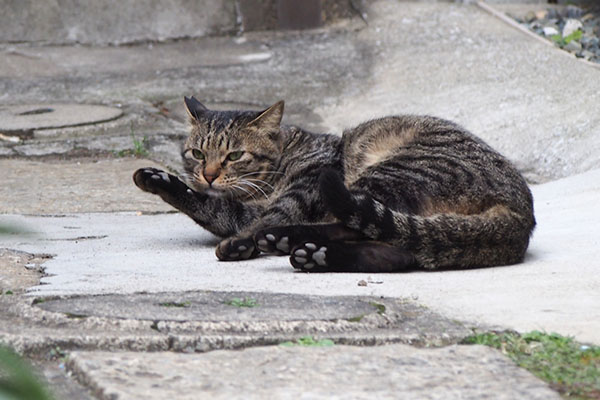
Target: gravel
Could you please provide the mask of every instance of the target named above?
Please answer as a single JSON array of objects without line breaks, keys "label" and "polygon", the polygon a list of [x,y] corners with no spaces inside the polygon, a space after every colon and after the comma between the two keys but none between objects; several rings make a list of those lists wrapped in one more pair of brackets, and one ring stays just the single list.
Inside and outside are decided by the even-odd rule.
[{"label": "gravel", "polygon": [[565,7],[546,7],[538,6],[539,8],[531,10],[524,15],[512,17],[517,21],[531,30],[553,42],[559,47],[574,54],[579,58],[583,58],[596,63],[600,63],[600,5],[587,4],[578,6],[574,5],[569,5]]}]

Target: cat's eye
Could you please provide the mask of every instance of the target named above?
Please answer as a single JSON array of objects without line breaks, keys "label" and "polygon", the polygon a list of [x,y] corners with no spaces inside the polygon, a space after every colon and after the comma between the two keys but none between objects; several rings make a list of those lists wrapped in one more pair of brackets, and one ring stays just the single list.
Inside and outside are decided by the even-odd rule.
[{"label": "cat's eye", "polygon": [[240,159],[244,153],[243,151],[237,151],[235,152],[229,153],[226,158],[227,160],[231,161],[235,161]]},{"label": "cat's eye", "polygon": [[200,160],[204,160],[205,158],[205,157],[201,150],[195,149],[192,150],[192,155],[195,159]]}]

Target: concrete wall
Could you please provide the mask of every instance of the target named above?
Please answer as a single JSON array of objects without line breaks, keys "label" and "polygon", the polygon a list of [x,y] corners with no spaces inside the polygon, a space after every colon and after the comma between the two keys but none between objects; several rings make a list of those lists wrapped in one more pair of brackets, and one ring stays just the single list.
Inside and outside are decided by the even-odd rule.
[{"label": "concrete wall", "polygon": [[118,44],[149,40],[161,40],[185,37],[194,37],[232,32],[236,30],[235,2],[231,0],[39,0],[0,0],[0,42],[32,42],[102,44]]},{"label": "concrete wall", "polygon": [[[356,9],[363,7],[367,0],[313,0],[309,1],[301,0],[76,0],[0,0],[0,42],[37,42],[53,44],[83,43],[93,45],[120,44],[144,41],[153,41],[234,33],[242,30],[246,31],[270,29],[307,28],[318,26],[322,23],[341,18],[346,18],[356,14]],[[302,13],[294,12],[285,19],[282,10],[290,9],[290,5],[306,9],[311,4],[314,9],[310,10],[312,21],[296,17]]]}]

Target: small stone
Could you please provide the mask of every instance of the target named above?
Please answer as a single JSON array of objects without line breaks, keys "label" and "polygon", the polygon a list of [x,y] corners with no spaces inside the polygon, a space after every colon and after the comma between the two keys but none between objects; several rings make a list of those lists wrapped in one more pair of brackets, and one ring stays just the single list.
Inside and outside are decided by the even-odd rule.
[{"label": "small stone", "polygon": [[586,22],[591,19],[594,18],[594,14],[590,13],[588,13],[584,15],[581,19],[582,22]]},{"label": "small stone", "polygon": [[524,20],[529,23],[533,22],[536,18],[536,16],[535,12],[531,11],[530,11],[525,15]]},{"label": "small stone", "polygon": [[583,25],[580,20],[572,19],[568,19],[566,22],[564,27],[562,33],[563,38],[567,37],[575,32],[579,30],[583,27]]},{"label": "small stone", "polygon": [[358,282],[358,286],[367,286],[367,282],[364,280],[359,280]]},{"label": "small stone", "polygon": [[568,5],[565,9],[564,11],[564,15],[568,18],[580,18],[583,14],[583,10],[580,8],[576,6],[572,5]]},{"label": "small stone", "polygon": [[563,49],[572,52],[576,52],[580,51],[582,47],[580,43],[574,40],[573,40],[563,47]]},{"label": "small stone", "polygon": [[556,9],[552,8],[550,9],[549,9],[546,17],[549,19],[556,19],[560,18],[560,15]]},{"label": "small stone", "polygon": [[552,26],[547,26],[543,28],[543,32],[545,36],[551,36],[559,34],[558,30],[554,27]]},{"label": "small stone", "polygon": [[583,58],[587,60],[589,60],[595,56],[596,55],[592,52],[587,50],[584,50],[580,52],[575,55],[579,58]]},{"label": "small stone", "polygon": [[535,17],[537,20],[541,20],[546,19],[548,15],[548,11],[546,10],[540,10],[535,12]]}]

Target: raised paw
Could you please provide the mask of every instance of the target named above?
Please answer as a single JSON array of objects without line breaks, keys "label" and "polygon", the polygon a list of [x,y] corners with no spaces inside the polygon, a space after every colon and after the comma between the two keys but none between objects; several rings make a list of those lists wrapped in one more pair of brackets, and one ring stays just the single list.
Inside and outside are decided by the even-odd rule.
[{"label": "raised paw", "polygon": [[167,192],[172,193],[178,191],[191,190],[175,176],[155,168],[143,168],[136,171],[133,176],[134,183],[142,190],[150,193],[157,194],[161,192]]},{"label": "raised paw", "polygon": [[254,237],[256,245],[260,251],[267,253],[279,255],[285,255],[290,254],[291,245],[290,240],[290,227],[273,227],[257,232]]},{"label": "raised paw", "polygon": [[328,270],[327,255],[327,251],[328,249],[326,245],[322,245],[312,242],[305,242],[293,249],[290,256],[290,262],[294,268],[309,272],[319,272]]},{"label": "raised paw", "polygon": [[219,243],[216,249],[216,256],[221,261],[233,261],[244,260],[256,257],[259,253],[255,246],[252,238],[248,237],[246,238],[229,238],[224,240]]}]

